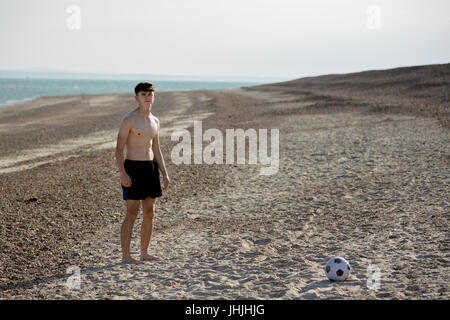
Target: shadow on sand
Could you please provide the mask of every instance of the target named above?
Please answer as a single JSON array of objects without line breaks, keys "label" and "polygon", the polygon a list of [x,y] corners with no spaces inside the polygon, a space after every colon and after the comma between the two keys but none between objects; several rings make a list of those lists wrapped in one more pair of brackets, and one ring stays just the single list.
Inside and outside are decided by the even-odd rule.
[{"label": "shadow on sand", "polygon": [[[54,281],[63,283],[67,281],[67,279],[74,275],[75,271],[69,267],[67,269],[67,274],[59,274],[51,276],[41,278],[37,278],[32,280],[18,281],[14,281],[4,284],[0,285],[0,292],[9,290],[13,289],[26,289],[38,285],[42,283]],[[81,269],[80,267],[80,275],[93,273],[111,269],[117,266],[132,267],[133,265],[122,263],[124,262],[119,262],[101,266],[88,266]]]}]

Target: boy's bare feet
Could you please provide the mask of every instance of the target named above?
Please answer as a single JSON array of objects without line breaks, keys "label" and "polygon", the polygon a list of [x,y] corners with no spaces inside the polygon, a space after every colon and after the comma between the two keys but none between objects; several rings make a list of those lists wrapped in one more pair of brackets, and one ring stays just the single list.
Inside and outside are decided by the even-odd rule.
[{"label": "boy's bare feet", "polygon": [[159,260],[162,259],[158,256],[155,256],[147,254],[143,254],[145,255],[141,255],[140,260],[142,261],[155,260]]},{"label": "boy's bare feet", "polygon": [[134,259],[131,257],[123,257],[122,262],[122,263],[127,264],[142,264],[142,262]]}]

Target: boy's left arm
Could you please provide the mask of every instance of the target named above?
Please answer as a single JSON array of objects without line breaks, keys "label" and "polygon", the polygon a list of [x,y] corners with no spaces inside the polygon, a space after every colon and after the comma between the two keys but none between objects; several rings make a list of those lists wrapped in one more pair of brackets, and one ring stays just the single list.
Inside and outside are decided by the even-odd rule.
[{"label": "boy's left arm", "polygon": [[163,190],[166,190],[170,183],[170,181],[165,164],[163,155],[162,154],[160,147],[159,136],[160,123],[158,119],[157,120],[157,126],[158,124],[157,132],[155,136],[152,141],[152,150],[154,155],[154,159],[156,162],[163,176]]}]

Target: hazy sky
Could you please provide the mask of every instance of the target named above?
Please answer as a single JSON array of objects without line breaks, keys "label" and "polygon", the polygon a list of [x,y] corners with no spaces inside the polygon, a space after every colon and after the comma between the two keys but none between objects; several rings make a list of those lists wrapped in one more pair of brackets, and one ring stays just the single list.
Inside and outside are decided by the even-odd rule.
[{"label": "hazy sky", "polygon": [[[291,79],[312,75],[338,73],[405,66],[450,62],[450,0],[442,0],[233,0],[0,0],[0,69],[52,69],[82,72],[114,72],[171,75],[203,75],[275,77]],[[80,12],[68,10],[74,4]]]}]

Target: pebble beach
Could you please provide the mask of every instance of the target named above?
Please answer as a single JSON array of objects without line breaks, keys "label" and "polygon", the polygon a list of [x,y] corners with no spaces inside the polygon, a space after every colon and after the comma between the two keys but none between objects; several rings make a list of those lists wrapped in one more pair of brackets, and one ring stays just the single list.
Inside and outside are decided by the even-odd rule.
[{"label": "pebble beach", "polygon": [[[449,275],[450,161],[449,64],[306,78],[287,82],[223,90],[157,92],[152,112],[161,122],[160,144],[172,184],[156,202],[155,225],[149,253],[161,256],[161,260],[132,265],[121,264],[120,228],[126,212],[114,153],[119,124],[123,115],[136,107],[133,94],[107,94],[40,97],[22,104],[0,108],[0,299],[282,299],[449,299]],[[262,164],[206,164],[175,164],[170,154],[178,142],[171,139],[172,132],[183,128],[193,133],[194,120],[202,121],[202,131],[212,128],[225,133],[229,129],[279,129],[279,161],[277,173],[261,176]],[[325,277],[324,264],[333,256],[343,256],[352,266],[347,281],[332,283]],[[142,212],[134,225],[131,254],[138,258]],[[77,271],[80,282],[76,288],[68,284]]]}]

